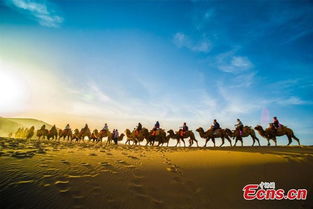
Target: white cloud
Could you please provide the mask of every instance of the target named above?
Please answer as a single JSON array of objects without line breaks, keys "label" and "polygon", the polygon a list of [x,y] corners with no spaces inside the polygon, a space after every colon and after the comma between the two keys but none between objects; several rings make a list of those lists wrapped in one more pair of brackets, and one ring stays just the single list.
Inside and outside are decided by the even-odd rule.
[{"label": "white cloud", "polygon": [[226,53],[217,56],[217,65],[218,69],[224,72],[235,73],[237,73],[249,70],[250,69],[254,66],[253,65],[249,59],[247,58],[249,57],[241,56],[237,56]]},{"label": "white cloud", "polygon": [[35,19],[40,25],[48,27],[57,27],[63,22],[63,18],[57,14],[56,13],[52,8],[49,7],[53,6],[47,1],[31,0],[7,0],[7,4],[13,8],[18,10],[19,12],[24,13]]},{"label": "white cloud", "polygon": [[298,97],[294,96],[292,96],[288,98],[281,98],[274,101],[274,103],[276,103],[280,105],[297,105],[312,104],[312,102],[306,101],[303,100]]},{"label": "white cloud", "polygon": [[174,44],[179,48],[186,48],[192,51],[196,52],[200,52],[207,53],[211,50],[212,46],[211,42],[205,39],[200,41],[196,42],[190,39],[188,36],[183,33],[182,33],[179,32],[174,35],[173,40]]}]

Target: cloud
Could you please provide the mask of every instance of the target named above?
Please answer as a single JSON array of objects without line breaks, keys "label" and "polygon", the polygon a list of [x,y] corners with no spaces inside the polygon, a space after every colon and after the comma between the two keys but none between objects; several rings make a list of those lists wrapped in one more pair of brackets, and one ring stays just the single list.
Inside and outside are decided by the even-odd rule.
[{"label": "cloud", "polygon": [[287,105],[299,105],[312,104],[312,102],[303,100],[301,98],[294,96],[292,96],[288,98],[282,98],[275,100],[274,99],[274,103],[276,103],[280,105],[286,106]]},{"label": "cloud", "polygon": [[22,13],[23,13],[36,20],[40,25],[48,27],[59,27],[62,22],[63,22],[63,18],[57,14],[56,13],[53,9],[53,5],[47,1],[31,0],[7,0],[7,5],[13,8]]},{"label": "cloud", "polygon": [[212,45],[211,42],[205,39],[204,39],[200,41],[196,42],[192,40],[186,35],[183,33],[182,33],[179,32],[174,35],[173,40],[174,44],[179,48],[186,48],[192,51],[197,52],[207,53],[212,49]]},{"label": "cloud", "polygon": [[233,55],[233,52],[228,52],[221,54],[216,57],[216,62],[218,69],[224,72],[233,73],[237,73],[245,71],[250,70],[253,66],[252,62],[250,61],[248,57],[243,56],[239,56]]}]

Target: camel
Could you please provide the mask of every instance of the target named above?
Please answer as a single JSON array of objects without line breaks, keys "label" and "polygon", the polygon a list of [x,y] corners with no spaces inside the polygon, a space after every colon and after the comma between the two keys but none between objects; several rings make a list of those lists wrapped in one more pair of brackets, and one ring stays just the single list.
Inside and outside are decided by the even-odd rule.
[{"label": "camel", "polygon": [[127,140],[126,143],[127,141],[130,145],[130,141],[136,142],[134,143],[137,144],[137,142],[140,146],[140,142],[142,142],[145,138],[147,142],[146,145],[149,143],[150,143],[149,137],[150,135],[148,129],[144,128],[142,128],[137,134],[135,128],[131,133],[129,129],[126,129],[125,131],[127,138]]},{"label": "camel", "polygon": [[166,133],[164,129],[159,129],[158,131],[157,129],[155,135],[153,135],[154,130],[150,131],[148,139],[151,145],[152,145],[152,147],[157,140],[158,144],[157,146],[160,146],[160,144],[167,143],[167,146],[169,141],[168,139],[167,141]]},{"label": "camel", "polygon": [[41,138],[41,136],[44,140],[47,136],[49,131],[47,131],[49,130],[45,128],[45,125],[44,125],[38,130],[37,131],[37,136],[39,141]]},{"label": "camel", "polygon": [[126,129],[125,132],[127,138],[125,143],[126,145],[128,142],[129,146],[131,141],[134,143],[132,144],[136,144],[136,146],[139,141],[138,142],[135,136],[134,136],[132,132],[128,129]]},{"label": "camel", "polygon": [[86,125],[85,127],[81,129],[80,134],[80,139],[84,140],[85,137],[88,137],[89,141],[91,137],[91,132],[87,124]]},{"label": "camel", "polygon": [[61,137],[62,138],[65,139],[67,136],[67,140],[72,139],[73,133],[72,135],[72,130],[71,129],[67,129],[61,130],[60,128],[59,133],[59,139],[58,137],[59,141]]},{"label": "camel", "polygon": [[252,147],[255,143],[257,140],[259,147],[260,145],[259,139],[256,136],[255,132],[251,127],[247,126],[246,125],[243,129],[242,135],[239,134],[241,133],[237,129],[232,131],[229,129],[225,129],[226,133],[231,137],[236,138],[236,140],[234,146],[236,146],[237,141],[240,141],[242,146],[243,146],[243,140],[242,138],[246,137],[251,136],[251,137],[253,141]]},{"label": "camel", "polygon": [[192,146],[193,142],[195,141],[197,144],[198,147],[198,142],[195,138],[194,133],[191,131],[186,131],[184,135],[183,136],[180,132],[181,130],[175,133],[174,132],[171,128],[170,130],[166,132],[170,135],[167,136],[170,138],[172,138],[177,140],[177,144],[175,146],[177,147],[178,144],[180,144],[180,141],[183,141],[184,145],[185,148],[186,145],[184,139],[187,138],[189,138],[189,147]]},{"label": "camel", "polygon": [[222,140],[222,145],[221,143],[220,148],[225,142],[225,137],[229,142],[231,147],[232,145],[231,140],[228,136],[225,130],[223,129],[218,129],[214,131],[213,130],[212,128],[209,129],[205,132],[203,128],[201,127],[195,130],[199,133],[200,137],[206,139],[204,147],[206,147],[207,143],[211,138],[215,148],[216,145],[215,142],[215,138],[221,138]]},{"label": "camel", "polygon": [[80,140],[80,133],[78,129],[75,129],[73,134],[71,134],[71,141],[74,140],[77,142]]},{"label": "camel", "polygon": [[94,129],[91,135],[90,140],[92,140],[94,143],[95,141],[98,142],[98,138],[99,132],[97,129]]},{"label": "camel", "polygon": [[292,139],[295,139],[298,143],[299,147],[300,145],[300,141],[294,134],[293,130],[285,126],[282,126],[277,129],[277,131],[275,131],[273,127],[269,127],[264,130],[262,126],[258,125],[255,128],[262,137],[266,138],[268,142],[268,146],[270,146],[270,140],[272,140],[275,142],[275,146],[277,146],[277,141],[276,137],[286,135],[288,138],[288,142],[287,146],[288,146],[292,143]]},{"label": "camel", "polygon": [[25,131],[27,131],[25,136],[27,140],[32,138],[34,134],[34,131],[35,129],[33,125],[30,129],[25,129]]},{"label": "camel", "polygon": [[99,131],[98,137],[98,141],[102,141],[103,138],[107,137],[111,134],[109,130],[105,130],[103,129]]},{"label": "camel", "polygon": [[55,139],[59,138],[58,137],[58,132],[56,126],[54,125],[49,131],[47,135],[47,139],[50,140],[50,138]]}]

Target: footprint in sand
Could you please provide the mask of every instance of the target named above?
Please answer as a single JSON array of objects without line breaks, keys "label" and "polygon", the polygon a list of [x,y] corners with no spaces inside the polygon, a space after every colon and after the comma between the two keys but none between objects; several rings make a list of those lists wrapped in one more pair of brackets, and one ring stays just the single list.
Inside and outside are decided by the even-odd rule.
[{"label": "footprint in sand", "polygon": [[180,171],[179,167],[175,166],[177,165],[172,164],[171,166],[166,168],[167,171],[178,174],[178,175],[182,176],[182,172]]},{"label": "footprint in sand", "polygon": [[91,191],[92,194],[97,196],[101,195],[102,189],[100,186],[94,186]]},{"label": "footprint in sand", "polygon": [[88,167],[92,166],[88,163],[81,163],[81,165]]},{"label": "footprint in sand", "polygon": [[100,162],[101,165],[107,167],[114,167],[108,162]]},{"label": "footprint in sand", "polygon": [[129,185],[129,189],[132,191],[137,192],[142,194],[145,193],[143,187],[143,185],[134,183],[130,183]]},{"label": "footprint in sand", "polygon": [[66,160],[60,160],[60,163],[61,161],[64,165],[65,164],[69,165],[70,163]]},{"label": "footprint in sand", "polygon": [[65,181],[59,180],[57,181],[53,184],[60,186],[64,186],[69,184],[69,181]]},{"label": "footprint in sand", "polygon": [[68,193],[70,190],[69,186],[68,188],[69,184],[69,181],[65,181],[59,180],[57,181],[53,184],[60,188],[59,191],[59,192],[65,194],[63,193]]},{"label": "footprint in sand", "polygon": [[34,182],[34,180],[22,180],[24,181],[19,181],[12,184],[21,185],[30,184]]},{"label": "footprint in sand", "polygon": [[128,157],[135,160],[139,160],[140,159],[134,156],[129,155]]},{"label": "footprint in sand", "polygon": [[130,165],[125,161],[121,160],[117,160],[117,163],[125,165]]}]

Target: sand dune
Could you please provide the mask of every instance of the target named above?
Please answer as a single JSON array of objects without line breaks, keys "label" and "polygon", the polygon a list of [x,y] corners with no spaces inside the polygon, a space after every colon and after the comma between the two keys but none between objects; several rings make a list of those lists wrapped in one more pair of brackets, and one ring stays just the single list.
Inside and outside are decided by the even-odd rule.
[{"label": "sand dune", "polygon": [[[101,144],[56,142],[30,140],[32,141],[0,138],[0,195],[2,208],[117,208],[125,209],[152,208],[277,208],[312,208],[313,162],[313,147],[252,147],[194,148],[155,147],[133,146],[118,146]],[[262,181],[274,181],[279,188],[287,189],[294,188],[305,188],[309,190],[308,201],[295,201],[286,200],[278,201],[247,201],[242,199],[242,188],[248,183],[258,183]]]}]

